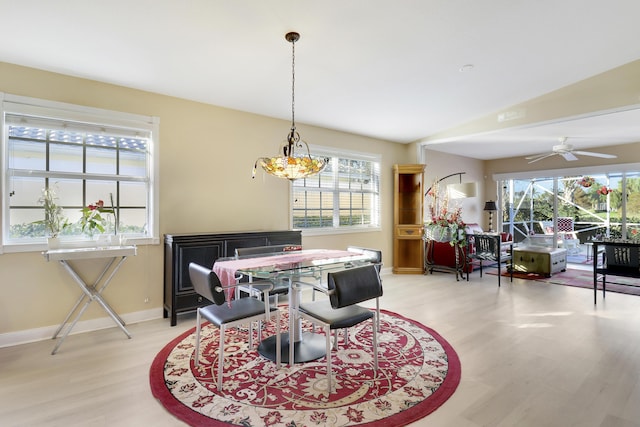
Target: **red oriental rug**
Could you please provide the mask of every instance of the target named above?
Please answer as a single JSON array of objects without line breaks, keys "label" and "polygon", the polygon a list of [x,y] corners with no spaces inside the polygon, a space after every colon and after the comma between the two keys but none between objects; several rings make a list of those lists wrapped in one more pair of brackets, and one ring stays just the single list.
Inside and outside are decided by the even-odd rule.
[{"label": "red oriental rug", "polygon": [[[150,367],[150,382],[152,393],[170,413],[192,426],[316,426],[320,425],[343,426],[404,426],[433,412],[453,394],[460,381],[461,369],[459,358],[453,348],[436,332],[418,322],[381,309],[381,330],[378,335],[379,370],[374,372],[371,348],[371,327],[369,321],[350,329],[349,347],[345,349],[340,338],[338,351],[332,351],[332,371],[337,392],[327,395],[326,358],[289,367],[283,364],[280,370],[275,370],[275,363],[260,357],[255,349],[248,349],[247,331],[231,329],[226,333],[225,366],[222,392],[217,391],[215,378],[219,336],[218,329],[207,325],[203,329],[199,369],[193,365],[195,328],[174,339],[159,352]],[[267,326],[264,336],[271,336],[274,328],[272,324]],[[283,312],[282,323],[284,328],[288,321]]]}]

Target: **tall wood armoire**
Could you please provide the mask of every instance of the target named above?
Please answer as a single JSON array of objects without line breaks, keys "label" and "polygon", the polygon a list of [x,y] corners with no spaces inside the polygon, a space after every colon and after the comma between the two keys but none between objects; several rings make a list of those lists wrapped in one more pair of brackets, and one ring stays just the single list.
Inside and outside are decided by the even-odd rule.
[{"label": "tall wood armoire", "polygon": [[422,274],[424,270],[423,212],[425,195],[423,186],[425,165],[421,164],[408,164],[406,165],[394,165],[394,229],[393,252],[393,272],[397,274]]}]

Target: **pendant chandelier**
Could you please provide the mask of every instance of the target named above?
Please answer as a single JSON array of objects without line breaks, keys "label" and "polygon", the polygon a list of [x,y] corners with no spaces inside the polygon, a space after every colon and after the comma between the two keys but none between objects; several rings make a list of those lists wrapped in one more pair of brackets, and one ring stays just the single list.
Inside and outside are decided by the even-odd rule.
[{"label": "pendant chandelier", "polygon": [[[291,128],[285,143],[281,146],[280,153],[273,157],[261,157],[255,162],[253,170],[253,178],[255,178],[256,171],[258,164],[269,174],[279,178],[284,178],[292,181],[298,179],[305,178],[320,173],[327,165],[330,159],[319,157],[312,157],[307,143],[301,139],[295,125],[295,43],[299,40],[300,36],[297,32],[290,32],[285,35],[285,39],[292,44],[292,101],[291,105],[292,115],[292,121]],[[296,149],[305,150],[301,153],[296,154]]]}]

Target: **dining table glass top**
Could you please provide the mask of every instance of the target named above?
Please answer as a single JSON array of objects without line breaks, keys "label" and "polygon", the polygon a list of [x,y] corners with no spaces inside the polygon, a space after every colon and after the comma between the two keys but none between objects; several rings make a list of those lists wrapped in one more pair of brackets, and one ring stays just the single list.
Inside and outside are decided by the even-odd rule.
[{"label": "dining table glass top", "polygon": [[217,273],[223,284],[233,283],[238,273],[258,278],[269,279],[280,275],[293,274],[309,270],[320,271],[368,264],[372,261],[371,257],[359,253],[342,250],[320,249],[308,249],[304,250],[276,253],[224,258],[220,258],[215,262],[213,270]]}]

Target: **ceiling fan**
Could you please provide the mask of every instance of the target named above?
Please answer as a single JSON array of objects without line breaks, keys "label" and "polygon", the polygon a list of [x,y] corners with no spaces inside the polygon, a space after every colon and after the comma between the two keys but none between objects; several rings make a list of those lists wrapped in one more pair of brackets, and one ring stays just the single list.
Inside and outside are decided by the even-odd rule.
[{"label": "ceiling fan", "polygon": [[575,156],[577,155],[604,158],[616,158],[616,155],[592,152],[575,150],[572,145],[566,143],[567,137],[559,138],[560,144],[552,147],[552,153],[544,153],[526,157],[524,158],[531,161],[527,163],[533,163],[551,156],[560,155],[567,161],[575,161],[579,158]]}]

